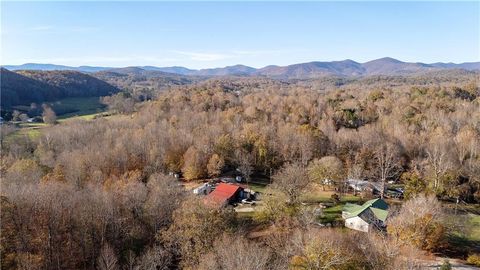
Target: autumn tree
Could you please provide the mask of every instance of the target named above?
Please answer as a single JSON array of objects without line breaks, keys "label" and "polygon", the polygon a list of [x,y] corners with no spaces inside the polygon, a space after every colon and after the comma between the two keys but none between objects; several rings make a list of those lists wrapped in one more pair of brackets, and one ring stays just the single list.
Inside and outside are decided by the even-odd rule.
[{"label": "autumn tree", "polygon": [[56,113],[54,111],[51,107],[45,104],[42,105],[43,109],[43,114],[42,112],[43,121],[48,124],[52,125],[56,123],[57,119]]},{"label": "autumn tree", "polygon": [[134,268],[139,270],[144,269],[153,269],[164,270],[171,269],[172,265],[173,265],[172,256],[171,252],[170,252],[163,247],[158,245],[156,245],[151,248],[147,249],[145,253],[139,258]]},{"label": "autumn tree", "polygon": [[201,258],[198,269],[206,270],[235,269],[258,270],[263,269],[267,269],[269,265],[271,253],[266,247],[263,247],[256,243],[241,236],[232,236],[225,234],[214,242],[212,251]]},{"label": "autumn tree", "polygon": [[190,267],[198,264],[201,257],[212,249],[213,243],[218,236],[228,230],[233,218],[232,214],[229,210],[225,209],[212,208],[204,204],[204,202],[196,198],[190,198],[183,202],[180,208],[175,211],[173,215],[173,222],[166,232],[161,233],[161,237],[172,249],[177,251],[177,255],[181,260],[182,267]]},{"label": "autumn tree", "polygon": [[400,213],[390,218],[387,222],[388,226],[387,229],[390,236],[398,242],[407,245],[412,245],[421,249],[428,250],[436,250],[441,248],[446,234],[446,229],[444,221],[445,215],[441,204],[433,194],[428,196],[421,194],[403,203]]},{"label": "autumn tree", "polygon": [[401,179],[405,186],[404,187],[405,190],[404,193],[405,198],[408,199],[416,197],[417,195],[425,192],[426,190],[426,184],[424,180],[415,172],[406,172],[402,174]]},{"label": "autumn tree", "polygon": [[225,164],[225,162],[223,158],[222,158],[217,154],[213,154],[210,158],[208,162],[207,167],[208,175],[211,177],[219,176]]},{"label": "autumn tree", "polygon": [[302,253],[293,258],[292,262],[292,266],[304,269],[341,269],[351,267],[354,265],[354,255],[348,246],[345,241],[345,237],[331,230],[325,231],[317,231],[313,233],[315,231],[310,231],[306,233],[304,246]]},{"label": "autumn tree", "polygon": [[324,190],[326,185],[331,182],[339,185],[344,176],[344,170],[342,161],[338,158],[334,156],[327,156],[320,159],[315,160],[309,165],[308,170],[308,174],[311,180],[322,185]]},{"label": "autumn tree", "polygon": [[310,182],[308,176],[307,170],[302,166],[298,164],[294,163],[295,164],[288,164],[281,168],[273,177],[273,183],[272,187],[286,195],[290,204],[295,204],[299,202],[300,196],[305,190],[305,189]]},{"label": "autumn tree", "polygon": [[182,172],[186,180],[198,179],[204,177],[206,173],[205,166],[206,165],[205,154],[196,148],[192,146],[187,150],[183,156],[184,162],[182,169]]}]

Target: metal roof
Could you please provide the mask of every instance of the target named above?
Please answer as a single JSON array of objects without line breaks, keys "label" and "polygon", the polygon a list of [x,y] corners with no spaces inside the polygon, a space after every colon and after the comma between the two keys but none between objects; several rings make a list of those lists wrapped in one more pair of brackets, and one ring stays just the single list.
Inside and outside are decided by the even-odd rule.
[{"label": "metal roof", "polygon": [[211,193],[206,196],[205,200],[209,203],[219,204],[222,205],[228,202],[241,188],[241,187],[237,185],[224,183],[220,183]]},{"label": "metal roof", "polygon": [[373,199],[366,202],[362,205],[356,205],[347,203],[342,210],[348,213],[349,213],[346,218],[350,218],[358,216],[365,211],[365,210],[370,209],[376,217],[380,220],[384,222],[386,219],[388,215],[388,204],[383,200],[379,198],[375,199]]}]

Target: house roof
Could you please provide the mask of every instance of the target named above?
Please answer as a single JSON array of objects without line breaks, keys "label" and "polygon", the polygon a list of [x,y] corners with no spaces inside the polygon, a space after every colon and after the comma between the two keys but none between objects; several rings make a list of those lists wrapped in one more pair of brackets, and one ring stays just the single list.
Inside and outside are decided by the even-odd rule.
[{"label": "house roof", "polygon": [[348,213],[352,213],[356,211],[357,211],[363,207],[360,205],[348,203],[346,203],[343,208],[343,212],[344,211]]},{"label": "house roof", "polygon": [[348,214],[346,218],[350,218],[358,216],[364,212],[365,210],[370,209],[376,217],[377,218],[382,221],[385,221],[388,215],[388,204],[383,200],[379,198],[371,200],[370,200],[366,202],[362,205],[346,204],[343,209],[343,211],[347,212]]},{"label": "house roof", "polygon": [[370,207],[371,210],[378,219],[384,222],[386,221],[388,215],[388,211],[387,210],[377,209],[379,208]]},{"label": "house roof", "polygon": [[209,194],[205,197],[206,202],[209,203],[217,204],[222,205],[224,204],[233,197],[234,197],[237,192],[242,188],[238,185],[223,183],[218,184],[215,189]]}]

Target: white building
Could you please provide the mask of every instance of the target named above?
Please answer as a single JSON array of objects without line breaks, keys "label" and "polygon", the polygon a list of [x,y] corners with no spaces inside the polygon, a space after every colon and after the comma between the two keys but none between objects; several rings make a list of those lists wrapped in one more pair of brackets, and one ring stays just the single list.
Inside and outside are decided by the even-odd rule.
[{"label": "white building", "polygon": [[210,184],[206,183],[205,183],[200,186],[194,189],[193,192],[194,194],[199,195],[206,195],[210,193],[212,189]]}]

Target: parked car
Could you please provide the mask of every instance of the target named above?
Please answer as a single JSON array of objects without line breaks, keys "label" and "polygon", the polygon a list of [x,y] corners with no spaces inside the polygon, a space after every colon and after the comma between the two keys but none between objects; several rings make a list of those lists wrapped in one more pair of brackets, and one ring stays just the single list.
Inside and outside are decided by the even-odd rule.
[{"label": "parked car", "polygon": [[243,199],[241,202],[244,204],[249,204],[254,205],[257,203],[255,201],[247,199]]}]

